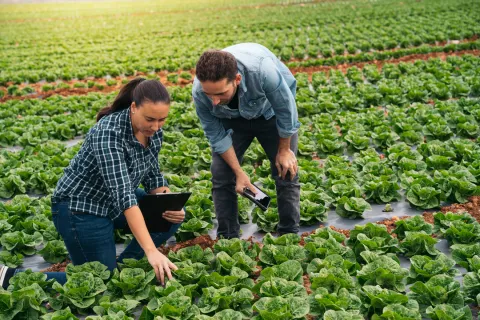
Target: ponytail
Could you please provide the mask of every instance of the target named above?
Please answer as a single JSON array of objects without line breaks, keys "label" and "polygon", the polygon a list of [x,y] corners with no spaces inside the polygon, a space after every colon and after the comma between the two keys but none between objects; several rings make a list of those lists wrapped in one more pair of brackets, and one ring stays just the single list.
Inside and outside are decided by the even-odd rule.
[{"label": "ponytail", "polygon": [[127,109],[134,101],[138,108],[145,100],[147,100],[155,103],[157,102],[170,103],[170,98],[167,90],[163,84],[156,80],[147,80],[143,78],[135,78],[122,87],[119,93],[111,105],[102,109],[98,112],[96,120],[98,121],[105,116]]}]

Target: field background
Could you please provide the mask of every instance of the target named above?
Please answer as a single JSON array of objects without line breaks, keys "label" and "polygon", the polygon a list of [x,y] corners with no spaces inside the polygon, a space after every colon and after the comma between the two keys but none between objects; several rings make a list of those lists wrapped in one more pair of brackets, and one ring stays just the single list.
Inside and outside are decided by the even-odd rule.
[{"label": "field background", "polygon": [[[121,266],[124,273],[135,272],[141,281],[126,289],[105,278],[105,289],[91,294],[97,298],[83,309],[64,293],[55,298],[51,283],[41,283],[41,289],[33,288],[30,305],[13,291],[28,292],[31,280],[16,284],[2,294],[6,302],[0,305],[0,319],[36,319],[48,311],[39,306],[48,301],[64,313],[106,314],[98,309],[100,296],[139,301],[131,310],[137,319],[145,305],[144,319],[177,319],[268,319],[268,309],[280,319],[476,319],[480,294],[480,108],[480,2],[471,0],[221,1],[183,1],[123,1],[19,3],[0,3],[0,263],[38,270],[63,271],[69,262],[65,247],[51,222],[50,197],[63,170],[77,153],[86,133],[95,123],[96,112],[111,102],[122,85],[139,76],[162,81],[168,88],[174,102],[164,130],[165,142],[159,157],[160,165],[174,191],[188,190],[194,193],[187,207],[187,218],[167,248],[161,248],[181,269],[175,274],[179,287],[171,297],[148,279],[149,267],[145,260]],[[300,121],[299,160],[301,185],[301,236],[272,239],[278,221],[274,181],[270,176],[270,165],[256,140],[245,155],[243,169],[274,198],[272,208],[263,213],[244,199],[239,199],[242,241],[215,241],[216,222],[211,197],[211,152],[196,115],[190,94],[195,64],[202,52],[210,48],[222,48],[241,42],[258,42],[271,49],[297,77],[297,104]],[[275,289],[260,288],[269,271],[287,261],[283,268],[296,269],[295,260],[303,267],[297,275],[275,273]],[[215,270],[223,276],[243,277],[241,282],[220,285],[206,276]],[[118,253],[132,237],[119,231],[115,233]],[[426,281],[439,274],[444,278],[435,285]],[[436,257],[435,267],[417,263]],[[389,296],[380,302],[372,300],[372,294]],[[218,302],[222,295],[233,299]],[[297,281],[299,287],[283,281]],[[114,319],[127,319],[116,313]],[[404,231],[413,232],[405,239]],[[83,270],[101,276],[88,268]]]}]

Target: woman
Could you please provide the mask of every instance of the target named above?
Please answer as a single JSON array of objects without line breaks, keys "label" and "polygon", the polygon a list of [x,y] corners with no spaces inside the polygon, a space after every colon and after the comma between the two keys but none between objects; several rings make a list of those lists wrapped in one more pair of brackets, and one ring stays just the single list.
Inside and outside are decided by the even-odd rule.
[{"label": "woman", "polygon": [[[138,78],[131,81],[122,88],[111,106],[100,110],[97,116],[97,122],[88,133],[80,150],[65,170],[52,196],[52,218],[55,226],[65,243],[73,264],[77,265],[92,261],[99,261],[112,270],[125,258],[139,259],[146,255],[160,282],[164,284],[165,275],[171,280],[171,270],[178,269],[169,259],[158,251],[157,247],[171,237],[177,230],[186,215],[184,211],[168,211],[162,214],[164,218],[174,224],[167,233],[149,233],[138,205],[139,199],[148,192],[153,194],[157,193],[170,192],[167,182],[160,172],[158,157],[162,142],[162,129],[169,111],[170,98],[166,88],[158,81]],[[122,229],[128,224],[135,238],[116,259],[114,229]],[[0,281],[3,287],[7,287],[9,278],[21,270],[1,266],[0,271]],[[62,284],[66,282],[65,273],[50,272],[47,276],[55,279]],[[145,189],[138,189],[140,182]]]}]

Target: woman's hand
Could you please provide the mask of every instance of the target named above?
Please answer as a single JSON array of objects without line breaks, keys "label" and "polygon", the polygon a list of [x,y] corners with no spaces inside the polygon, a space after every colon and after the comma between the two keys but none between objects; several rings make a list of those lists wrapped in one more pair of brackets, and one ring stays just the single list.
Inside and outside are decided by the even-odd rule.
[{"label": "woman's hand", "polygon": [[165,211],[162,216],[168,221],[173,223],[176,224],[180,223],[184,220],[185,216],[185,212],[183,208],[182,210],[178,211]]},{"label": "woman's hand", "polygon": [[153,268],[155,272],[157,278],[160,282],[162,286],[165,284],[165,274],[170,281],[172,278],[171,270],[177,270],[178,268],[164,255],[155,248],[155,249],[145,253],[150,264]]}]

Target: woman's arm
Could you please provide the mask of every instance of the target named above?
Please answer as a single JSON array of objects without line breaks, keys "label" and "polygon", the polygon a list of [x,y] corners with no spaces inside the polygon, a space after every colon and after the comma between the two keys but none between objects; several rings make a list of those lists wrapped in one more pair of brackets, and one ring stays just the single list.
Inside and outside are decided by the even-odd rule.
[{"label": "woman's arm", "polygon": [[166,271],[168,278],[171,278],[170,268],[175,270],[176,266],[157,250],[148,231],[142,214],[138,206],[137,200],[132,188],[129,176],[123,148],[123,138],[122,133],[114,130],[102,130],[92,137],[92,149],[95,156],[100,173],[106,186],[109,190],[119,210],[119,214],[123,211],[134,236],[144,251],[159,280],[164,284],[164,276]]},{"label": "woman's arm", "polygon": [[171,269],[177,270],[177,267],[164,255],[158,251],[148,231],[142,214],[138,206],[132,206],[125,211],[125,216],[131,231],[138,242],[144,251],[149,261],[162,285],[165,283],[165,273],[169,279],[172,279]]}]

